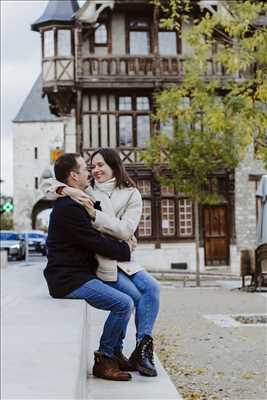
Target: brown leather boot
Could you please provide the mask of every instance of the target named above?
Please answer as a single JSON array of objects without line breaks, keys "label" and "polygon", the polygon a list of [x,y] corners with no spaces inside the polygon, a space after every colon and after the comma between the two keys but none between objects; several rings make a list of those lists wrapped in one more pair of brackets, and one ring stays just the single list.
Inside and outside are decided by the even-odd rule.
[{"label": "brown leather boot", "polygon": [[95,358],[95,362],[93,368],[93,375],[100,378],[105,379],[117,381],[127,381],[131,379],[132,378],[130,374],[126,372],[121,371],[118,366],[117,362],[113,359],[110,358],[99,352],[94,352]]},{"label": "brown leather boot", "polygon": [[118,365],[120,370],[123,371],[137,371],[137,369],[129,360],[126,356],[125,357],[121,351],[116,351],[118,352],[114,352],[114,358]]}]

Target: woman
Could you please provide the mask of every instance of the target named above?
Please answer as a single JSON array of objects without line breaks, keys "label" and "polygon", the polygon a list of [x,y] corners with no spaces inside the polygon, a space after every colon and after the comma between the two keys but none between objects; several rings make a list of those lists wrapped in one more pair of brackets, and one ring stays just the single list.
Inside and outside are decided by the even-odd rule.
[{"label": "woman", "polygon": [[[91,155],[91,170],[92,178],[91,183],[85,193],[81,191],[67,186],[57,181],[46,180],[42,186],[45,193],[51,198],[51,193],[70,196],[74,200],[84,205],[94,222],[95,227],[100,231],[121,240],[127,240],[132,237],[139,223],[142,211],[142,201],[141,196],[125,169],[118,154],[114,149],[106,148],[101,148]],[[118,290],[125,293],[131,297],[135,305],[136,347],[129,360],[122,354],[123,340],[126,333],[126,326],[116,347],[114,355],[121,370],[137,370],[144,376],[156,376],[157,374],[154,363],[152,330],[159,310],[159,284],[153,277],[134,261],[124,263],[113,261],[97,255],[99,265],[97,273],[98,278]],[[96,206],[101,209],[96,210]]]}]

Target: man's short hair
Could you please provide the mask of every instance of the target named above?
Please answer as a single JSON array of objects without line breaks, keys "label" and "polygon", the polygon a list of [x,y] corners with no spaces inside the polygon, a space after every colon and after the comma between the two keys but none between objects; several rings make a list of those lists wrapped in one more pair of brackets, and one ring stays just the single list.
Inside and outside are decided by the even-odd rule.
[{"label": "man's short hair", "polygon": [[79,172],[79,166],[76,160],[82,156],[78,153],[65,153],[57,159],[54,166],[55,176],[57,180],[61,182],[66,183],[67,180],[71,172],[71,171],[78,172]]}]

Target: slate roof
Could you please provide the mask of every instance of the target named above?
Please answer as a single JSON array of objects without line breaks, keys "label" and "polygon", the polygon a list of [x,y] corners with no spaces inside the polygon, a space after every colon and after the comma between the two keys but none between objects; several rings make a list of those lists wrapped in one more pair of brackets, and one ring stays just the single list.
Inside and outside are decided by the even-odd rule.
[{"label": "slate roof", "polygon": [[60,119],[52,114],[49,109],[49,105],[47,97],[42,98],[42,78],[40,74],[33,86],[30,92],[24,102],[21,108],[13,121],[17,123],[20,122],[39,122],[60,121]]},{"label": "slate roof", "polygon": [[56,22],[71,21],[75,13],[78,11],[79,7],[77,0],[49,0],[49,1],[45,10],[41,17],[34,22],[31,26],[32,30],[38,31],[39,26],[48,22]]}]

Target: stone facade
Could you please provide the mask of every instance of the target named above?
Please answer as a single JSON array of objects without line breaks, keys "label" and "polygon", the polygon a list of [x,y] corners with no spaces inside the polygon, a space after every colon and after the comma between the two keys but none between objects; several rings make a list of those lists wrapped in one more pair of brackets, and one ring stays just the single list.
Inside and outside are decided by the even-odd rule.
[{"label": "stone facade", "polygon": [[16,122],[14,129],[14,219],[15,230],[25,230],[32,229],[32,222],[31,218],[33,207],[43,196],[39,188],[42,176],[47,169],[52,167],[50,158],[52,149],[59,148],[69,152],[76,151],[76,142],[74,117],[54,122]]},{"label": "stone facade", "polygon": [[249,175],[259,175],[267,173],[263,166],[263,161],[255,159],[253,146],[251,146],[246,157],[235,172],[235,213],[236,235],[236,242],[238,250],[249,248],[254,248],[256,240],[256,198],[255,196],[257,188],[257,182],[249,180]]}]

